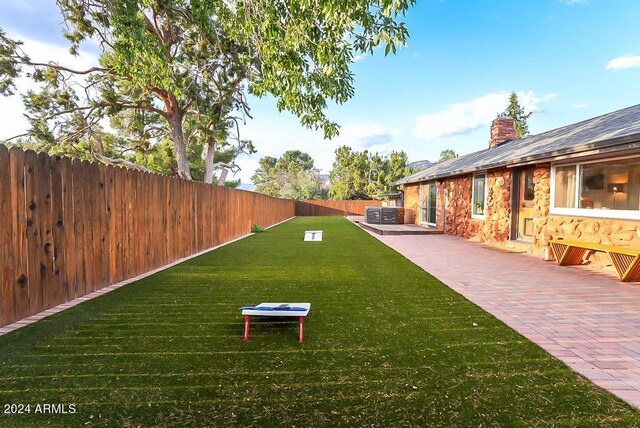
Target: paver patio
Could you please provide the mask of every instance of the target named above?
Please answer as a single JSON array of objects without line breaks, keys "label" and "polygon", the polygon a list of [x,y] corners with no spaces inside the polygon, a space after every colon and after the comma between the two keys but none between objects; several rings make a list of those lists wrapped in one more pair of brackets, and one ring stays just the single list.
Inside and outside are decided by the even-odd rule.
[{"label": "paver patio", "polygon": [[453,289],[492,314],[564,362],[576,371],[634,405],[640,408],[640,284],[620,283],[613,274],[600,273],[578,267],[561,267],[531,255],[498,252],[461,238],[441,235],[395,236],[371,234],[376,238],[402,254]]}]

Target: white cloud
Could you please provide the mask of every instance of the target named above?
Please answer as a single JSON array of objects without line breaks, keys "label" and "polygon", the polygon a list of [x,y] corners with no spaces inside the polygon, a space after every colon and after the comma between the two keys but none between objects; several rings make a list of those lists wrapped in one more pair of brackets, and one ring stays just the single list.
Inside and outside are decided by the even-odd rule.
[{"label": "white cloud", "polygon": [[[17,35],[11,36],[23,42],[22,50],[35,62],[47,62],[53,60],[60,64],[73,69],[84,69],[98,64],[98,56],[81,50],[80,55],[76,56],[71,55],[68,50],[68,46],[63,46],[55,44],[42,42]],[[0,114],[2,118],[3,125],[0,129],[0,139],[6,139],[26,132],[28,128],[28,123],[26,119],[23,115],[25,111],[20,95],[31,89],[35,89],[37,86],[33,81],[25,77],[22,77],[16,80],[16,90],[14,95],[7,97],[0,97]],[[23,69],[24,72],[29,70]]]},{"label": "white cloud", "polygon": [[[501,91],[484,95],[465,102],[453,104],[438,112],[417,116],[417,123],[413,130],[413,134],[420,139],[429,140],[466,134],[484,126],[488,126],[498,113],[503,112],[507,104],[510,93],[505,91]],[[539,105],[557,97],[556,93],[538,95],[532,91],[517,93],[520,103],[527,112],[533,112],[539,109]]]},{"label": "white cloud", "polygon": [[342,127],[339,136],[331,144],[338,145],[347,145],[357,150],[361,150],[366,149],[375,151],[376,148],[386,149],[388,144],[401,133],[398,129],[386,128],[378,124],[356,124]]},{"label": "white cloud", "polygon": [[588,104],[584,102],[580,102],[578,103],[574,103],[572,106],[573,109],[580,109],[584,108],[588,106]]},{"label": "white cloud", "polygon": [[613,59],[606,64],[606,69],[611,70],[627,69],[632,68],[640,67],[640,55],[634,55],[628,54]]}]

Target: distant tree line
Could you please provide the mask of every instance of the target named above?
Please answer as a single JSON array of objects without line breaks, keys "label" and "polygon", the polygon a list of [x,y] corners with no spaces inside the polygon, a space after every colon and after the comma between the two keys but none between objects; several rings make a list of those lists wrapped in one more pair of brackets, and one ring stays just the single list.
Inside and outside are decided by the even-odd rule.
[{"label": "distant tree line", "polygon": [[288,151],[278,158],[268,156],[260,159],[258,168],[252,178],[256,191],[276,197],[294,199],[370,199],[374,196],[384,194],[394,190],[393,182],[413,172],[408,166],[408,159],[405,152],[392,152],[388,155],[382,155],[365,150],[361,152],[355,151],[346,145],[335,150],[335,159],[329,175],[329,183],[323,180],[310,155],[300,151]]}]

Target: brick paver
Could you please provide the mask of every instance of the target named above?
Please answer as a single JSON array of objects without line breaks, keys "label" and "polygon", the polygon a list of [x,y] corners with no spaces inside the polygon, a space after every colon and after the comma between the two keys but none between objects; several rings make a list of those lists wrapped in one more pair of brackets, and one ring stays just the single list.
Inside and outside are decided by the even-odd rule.
[{"label": "brick paver", "polygon": [[456,291],[495,316],[567,364],[571,368],[635,406],[640,407],[640,284],[620,283],[613,274],[596,272],[579,267],[561,267],[531,255],[498,252],[461,238],[441,235],[393,236],[371,234],[376,238],[397,251]]}]

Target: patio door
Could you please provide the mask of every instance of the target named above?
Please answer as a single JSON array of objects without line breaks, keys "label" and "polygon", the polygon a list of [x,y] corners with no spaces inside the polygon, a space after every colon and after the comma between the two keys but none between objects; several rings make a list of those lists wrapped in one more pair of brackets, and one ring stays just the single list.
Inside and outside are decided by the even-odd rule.
[{"label": "patio door", "polygon": [[437,187],[435,182],[428,182],[430,183],[421,184],[420,189],[420,207],[419,222],[432,226],[436,226],[437,206]]},{"label": "patio door", "polygon": [[533,201],[535,196],[534,171],[533,166],[520,171],[519,175],[518,186],[517,237],[517,239],[531,242],[533,237],[534,231],[533,219],[535,214]]}]

